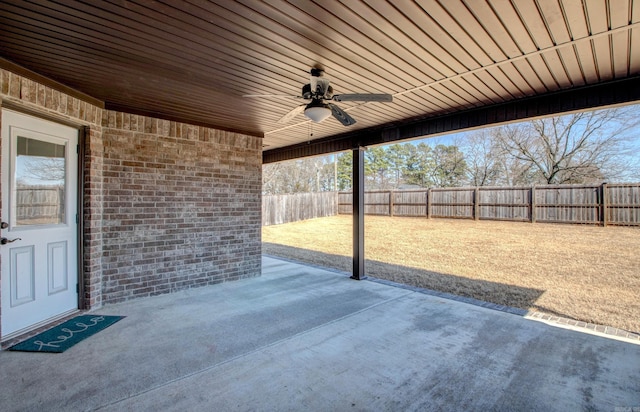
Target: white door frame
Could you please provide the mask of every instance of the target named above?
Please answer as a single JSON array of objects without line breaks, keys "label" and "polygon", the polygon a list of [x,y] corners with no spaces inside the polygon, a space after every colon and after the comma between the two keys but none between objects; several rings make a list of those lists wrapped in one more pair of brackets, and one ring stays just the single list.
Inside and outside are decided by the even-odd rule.
[{"label": "white door frame", "polygon": [[[65,193],[66,223],[69,233],[75,231],[68,244],[68,258],[65,264],[69,267],[71,272],[68,276],[68,288],[73,290],[66,293],[65,304],[65,310],[28,325],[10,333],[0,330],[0,340],[4,341],[77,311],[82,303],[82,251],[81,247],[82,243],[82,209],[82,159],[80,155],[81,134],[77,127],[12,110],[1,108],[0,113],[3,119],[2,130],[2,190],[5,191],[14,183],[9,181],[13,175],[15,155],[16,151],[14,137],[9,131],[12,122],[28,120],[39,127],[34,127],[33,133],[44,136],[48,135],[37,128],[44,126],[52,131],[49,137],[44,138],[55,142],[55,134],[64,132],[71,135],[76,128],[77,134],[69,143],[66,156],[67,160],[65,178],[66,195]],[[22,230],[13,230],[17,218],[8,209],[15,200],[14,189],[8,193],[2,193],[3,213],[2,220],[11,223],[9,228],[0,230],[2,237],[13,239],[30,230],[39,230],[30,228],[22,228]],[[1,303],[3,310],[0,316],[4,315],[8,304],[7,300],[9,296],[6,290],[2,290]],[[5,277],[11,273],[3,273],[0,269],[0,279],[6,286]],[[17,127],[28,133],[32,127],[25,127],[23,122]],[[3,267],[5,271],[8,266],[3,262]],[[11,245],[0,245],[1,249]],[[6,173],[10,166],[13,171]],[[3,252],[5,257],[10,254]],[[6,161],[12,162],[7,166]]]}]

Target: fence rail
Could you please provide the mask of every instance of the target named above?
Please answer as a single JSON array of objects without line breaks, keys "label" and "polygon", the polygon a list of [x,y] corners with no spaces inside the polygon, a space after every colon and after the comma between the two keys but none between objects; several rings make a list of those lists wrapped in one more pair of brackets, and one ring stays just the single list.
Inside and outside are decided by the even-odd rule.
[{"label": "fence rail", "polygon": [[[406,216],[425,216],[429,218],[456,218],[482,220],[498,220],[558,223],[640,226],[640,183],[632,184],[572,185],[555,185],[524,187],[487,187],[437,188],[403,191],[371,191],[365,193],[365,213],[373,215]],[[351,214],[352,193],[341,191],[338,195],[338,214]]]}]

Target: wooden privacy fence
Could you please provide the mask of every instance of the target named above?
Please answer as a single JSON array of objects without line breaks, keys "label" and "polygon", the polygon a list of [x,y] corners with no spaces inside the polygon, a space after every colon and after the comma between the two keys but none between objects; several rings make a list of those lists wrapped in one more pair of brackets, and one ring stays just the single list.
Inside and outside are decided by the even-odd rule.
[{"label": "wooden privacy fence", "polygon": [[[442,188],[396,191],[371,191],[365,193],[365,214],[397,216],[425,216],[429,218],[451,218],[559,223],[612,225],[640,225],[640,183],[632,184],[576,185],[555,185],[524,187],[484,187]],[[352,192],[339,192],[338,197],[338,214],[351,214]]]},{"label": "wooden privacy fence", "polygon": [[16,196],[15,200],[16,208],[16,219],[19,224],[44,224],[64,222],[64,207],[65,203],[64,199],[65,195],[63,186],[31,185],[33,186],[18,186],[16,190]]},{"label": "wooden privacy fence", "polygon": [[262,205],[262,225],[265,226],[292,222],[314,218],[337,215],[337,196],[336,192],[320,192],[318,193],[306,193],[282,195],[273,195],[263,196]]}]

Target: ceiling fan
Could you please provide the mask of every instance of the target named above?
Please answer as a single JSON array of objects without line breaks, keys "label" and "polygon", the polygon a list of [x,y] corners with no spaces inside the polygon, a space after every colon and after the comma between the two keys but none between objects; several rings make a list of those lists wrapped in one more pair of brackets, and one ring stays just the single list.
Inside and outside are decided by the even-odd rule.
[{"label": "ceiling fan", "polygon": [[[304,113],[305,116],[316,123],[320,122],[332,115],[341,123],[346,126],[355,124],[356,120],[338,106],[330,102],[331,101],[390,102],[394,99],[391,94],[344,94],[334,95],[329,79],[324,77],[324,70],[317,68],[312,68],[310,72],[310,83],[306,84],[302,87],[302,96],[285,96],[309,100],[311,102],[297,106],[277,121],[282,124],[287,123],[299,114]],[[275,97],[268,95],[246,95],[243,97]]]}]

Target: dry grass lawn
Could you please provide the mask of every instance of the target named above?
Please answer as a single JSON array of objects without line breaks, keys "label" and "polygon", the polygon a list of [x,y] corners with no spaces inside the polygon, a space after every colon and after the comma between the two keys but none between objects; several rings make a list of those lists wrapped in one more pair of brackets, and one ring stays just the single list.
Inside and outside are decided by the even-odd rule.
[{"label": "dry grass lawn", "polygon": [[[640,329],[640,228],[610,227],[482,221],[366,216],[365,224],[366,273],[371,276],[524,309],[539,311],[586,322],[611,326],[638,333]],[[350,271],[352,247],[351,216],[343,215],[263,228],[263,252],[329,267]]]}]

